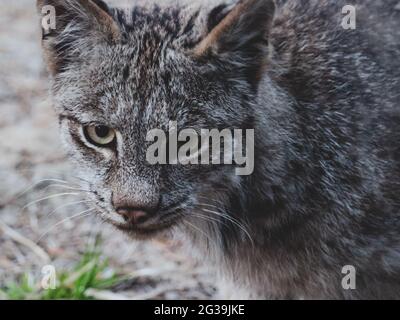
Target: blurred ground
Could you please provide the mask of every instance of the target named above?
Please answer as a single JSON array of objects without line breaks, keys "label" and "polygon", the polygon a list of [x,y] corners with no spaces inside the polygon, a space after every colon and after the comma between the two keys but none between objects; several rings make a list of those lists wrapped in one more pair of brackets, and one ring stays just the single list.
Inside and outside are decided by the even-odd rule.
[{"label": "blurred ground", "polygon": [[[104,256],[109,258],[113,269],[126,274],[134,274],[134,279],[121,286],[118,293],[128,298],[159,299],[192,299],[213,297],[215,292],[211,285],[213,281],[204,270],[197,266],[187,257],[178,255],[179,247],[166,243],[134,243],[91,216],[74,219],[69,218],[85,210],[84,203],[76,203],[83,200],[77,195],[52,196],[61,193],[70,192],[52,184],[60,184],[53,180],[41,181],[47,179],[60,179],[75,182],[59,144],[57,122],[47,97],[47,81],[41,57],[39,34],[39,27],[34,0],[0,0],[0,216],[0,287],[26,273],[37,276],[43,266],[50,263],[61,269],[68,268],[76,262],[88,243],[92,240],[98,232],[102,233]],[[34,202],[48,196],[52,198],[38,202]],[[31,186],[40,181],[42,182],[26,191]]]}]

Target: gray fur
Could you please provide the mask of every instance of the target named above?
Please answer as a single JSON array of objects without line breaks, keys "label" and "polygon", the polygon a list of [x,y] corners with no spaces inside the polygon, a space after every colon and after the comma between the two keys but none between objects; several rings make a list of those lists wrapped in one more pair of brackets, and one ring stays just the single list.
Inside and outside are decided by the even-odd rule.
[{"label": "gray fur", "polygon": [[[53,96],[67,150],[81,174],[102,217],[115,225],[121,223],[112,205],[112,194],[148,206],[160,201],[157,219],[166,219],[171,225],[165,232],[182,241],[201,258],[218,267],[222,282],[233,285],[233,297],[248,298],[369,299],[400,298],[400,11],[393,10],[399,1],[345,0],[276,0],[274,9],[272,0],[257,0],[200,56],[193,55],[193,50],[232,9],[232,4],[213,11],[214,5],[185,6],[176,4],[159,7],[137,5],[130,9],[107,9],[121,31],[119,38],[110,37],[109,31],[80,6],[84,0],[41,0],[40,4],[54,4],[62,15],[58,28],[44,39],[45,52],[53,72]],[[156,128],[167,129],[169,120],[176,120],[181,128],[254,128],[256,135],[255,172],[249,177],[236,177],[233,166],[149,166],[145,160],[147,131]],[[116,153],[108,150],[96,150],[84,142],[79,132],[82,123],[103,123],[117,130],[123,140]],[[347,4],[357,5],[357,30],[341,29],[341,8]],[[341,287],[342,267],[351,264],[357,269],[357,290],[345,290]]]}]

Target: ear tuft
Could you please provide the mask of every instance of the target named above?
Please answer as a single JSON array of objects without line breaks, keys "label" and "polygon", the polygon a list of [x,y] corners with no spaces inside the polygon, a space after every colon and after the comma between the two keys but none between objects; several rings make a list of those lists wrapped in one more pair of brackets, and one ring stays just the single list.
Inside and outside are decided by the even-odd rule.
[{"label": "ear tuft", "polygon": [[205,38],[197,45],[194,51],[195,56],[199,57],[206,54],[210,49],[218,53],[239,51],[243,49],[247,46],[252,46],[268,40],[268,36],[274,15],[275,7],[273,0],[242,0],[227,13],[224,13],[224,6],[218,6],[210,12],[210,21],[219,20],[214,17],[221,16],[222,12],[223,18],[209,32]]},{"label": "ear tuft", "polygon": [[232,7],[225,4],[222,4],[212,9],[208,15],[207,28],[207,32],[211,32],[226,16],[232,9]]},{"label": "ear tuft", "polygon": [[[195,58],[203,60],[213,57],[221,60],[235,66],[244,72],[237,74],[245,76],[252,84],[257,84],[261,76],[268,57],[268,52],[269,36],[274,16],[275,6],[273,0],[242,0],[226,13],[226,7],[218,6],[210,12],[209,21],[218,21],[198,45],[194,49],[192,53]],[[213,24],[209,22],[209,26]]]},{"label": "ear tuft", "polygon": [[68,60],[72,54],[77,54],[82,44],[87,45],[102,41],[113,42],[118,40],[120,36],[120,30],[107,5],[101,0],[37,0],[37,8],[43,19],[46,12],[42,11],[45,6],[53,7],[55,14],[55,28],[49,30],[45,30],[42,24],[43,38],[43,46],[49,70],[54,76],[61,71],[67,66]]}]

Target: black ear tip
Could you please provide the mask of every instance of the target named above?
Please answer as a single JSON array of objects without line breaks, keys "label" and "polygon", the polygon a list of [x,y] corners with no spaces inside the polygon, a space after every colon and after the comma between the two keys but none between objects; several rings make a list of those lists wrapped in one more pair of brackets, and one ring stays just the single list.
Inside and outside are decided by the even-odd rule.
[{"label": "black ear tip", "polygon": [[249,7],[254,9],[255,10],[260,10],[265,13],[266,12],[274,13],[275,7],[276,7],[275,0],[241,0],[243,1],[239,1],[244,4],[248,3]]},{"label": "black ear tip", "polygon": [[264,13],[266,13],[273,14],[275,10],[276,6],[275,1],[273,0],[245,0],[242,2],[248,2],[251,9],[252,7],[254,11],[255,10],[259,10]]},{"label": "black ear tip", "polygon": [[221,4],[211,10],[208,16],[207,26],[209,33],[220,21],[221,23],[222,19],[230,12],[227,9],[228,6],[225,4]]},{"label": "black ear tip", "polygon": [[102,0],[90,0],[94,3],[101,9],[107,13],[110,14],[110,9],[108,5]]},{"label": "black ear tip", "polygon": [[47,34],[43,28],[42,31],[42,41],[48,40],[50,35],[48,32]]},{"label": "black ear tip", "polygon": [[41,13],[42,9],[46,4],[46,1],[44,0],[36,0],[36,7],[39,13]]},{"label": "black ear tip", "polygon": [[272,14],[273,14],[276,8],[276,5],[274,0],[266,0],[267,4],[267,11],[268,11]]}]

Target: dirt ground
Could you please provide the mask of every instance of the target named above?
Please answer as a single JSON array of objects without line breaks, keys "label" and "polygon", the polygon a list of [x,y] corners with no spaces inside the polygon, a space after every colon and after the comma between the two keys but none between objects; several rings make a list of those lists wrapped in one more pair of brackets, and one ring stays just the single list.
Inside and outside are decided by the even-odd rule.
[{"label": "dirt ground", "polygon": [[[204,269],[196,265],[188,258],[179,254],[179,246],[166,243],[134,243],[121,234],[100,222],[94,216],[72,219],[74,215],[85,210],[84,203],[77,203],[83,199],[76,195],[56,195],[66,191],[54,185],[60,184],[54,179],[66,180],[73,183],[74,179],[59,143],[57,122],[48,98],[48,86],[41,56],[39,36],[39,27],[34,0],[0,0],[0,264],[0,287],[24,274],[37,274],[44,265],[51,264],[58,269],[70,268],[76,262],[87,245],[100,232],[102,236],[104,256],[110,259],[111,267],[116,271],[132,275],[132,280],[123,285],[118,293],[124,297],[135,299],[205,299],[214,297],[215,291],[212,286],[213,280]],[[47,197],[51,198],[41,201],[37,201]]]}]

